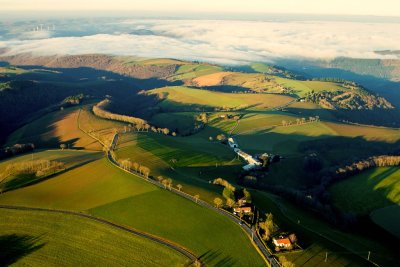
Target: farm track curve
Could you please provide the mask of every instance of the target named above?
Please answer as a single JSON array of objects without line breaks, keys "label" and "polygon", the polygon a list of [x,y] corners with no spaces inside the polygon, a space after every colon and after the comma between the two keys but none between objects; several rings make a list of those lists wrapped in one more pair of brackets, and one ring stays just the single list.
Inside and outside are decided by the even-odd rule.
[{"label": "farm track curve", "polygon": [[[149,240],[168,247],[174,250],[183,255],[189,259],[193,262],[198,261],[198,259],[196,255],[185,248],[170,241],[132,228],[128,227],[97,217],[84,213],[80,212],[63,210],[55,209],[51,209],[32,207],[21,206],[5,205],[0,205],[0,209],[16,210],[29,211],[35,211],[51,213],[56,213],[60,214],[76,216],[98,222],[112,227],[135,235]],[[202,262],[201,266],[205,266]]]}]

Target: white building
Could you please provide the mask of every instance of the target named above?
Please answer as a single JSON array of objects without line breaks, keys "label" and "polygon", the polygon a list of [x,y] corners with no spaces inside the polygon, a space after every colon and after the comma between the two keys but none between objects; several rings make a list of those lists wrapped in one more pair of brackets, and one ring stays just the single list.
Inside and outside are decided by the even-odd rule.
[{"label": "white building", "polygon": [[238,145],[232,137],[229,137],[228,139],[228,143],[229,145],[234,151],[236,153],[246,161],[249,163],[249,164],[243,167],[244,170],[250,170],[257,167],[261,165],[261,162],[254,158],[250,155],[241,150],[240,150]]},{"label": "white building", "polygon": [[228,139],[228,143],[230,147],[234,149],[239,147],[238,146],[238,145],[232,137],[231,137],[229,138]]}]

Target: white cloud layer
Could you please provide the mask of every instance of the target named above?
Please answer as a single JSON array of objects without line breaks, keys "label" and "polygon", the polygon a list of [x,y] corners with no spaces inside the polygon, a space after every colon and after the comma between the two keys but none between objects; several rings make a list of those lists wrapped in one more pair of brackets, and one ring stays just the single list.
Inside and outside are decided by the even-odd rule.
[{"label": "white cloud layer", "polygon": [[123,25],[125,32],[127,27],[132,30],[124,33],[98,34],[80,37],[73,36],[48,38],[31,40],[31,36],[22,36],[15,40],[0,41],[0,48],[5,47],[9,49],[8,54],[31,52],[39,55],[101,53],[121,55],[134,55],[144,57],[166,57],[193,60],[201,60],[225,64],[231,64],[255,61],[269,61],[278,58],[308,58],[312,59],[331,58],[342,56],[360,58],[375,58],[379,56],[372,51],[381,50],[400,50],[400,24],[392,23],[329,22],[310,21],[306,22],[278,22],[232,21],[188,20],[129,20],[115,25],[115,32],[118,32],[118,25]]}]

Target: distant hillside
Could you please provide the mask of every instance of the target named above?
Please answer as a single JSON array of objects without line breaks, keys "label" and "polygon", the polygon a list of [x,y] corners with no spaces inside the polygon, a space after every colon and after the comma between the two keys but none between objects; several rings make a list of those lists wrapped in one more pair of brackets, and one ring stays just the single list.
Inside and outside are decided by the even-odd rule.
[{"label": "distant hillside", "polygon": [[[399,117],[390,110],[394,110],[393,105],[383,97],[373,93],[354,83],[324,78],[316,80],[307,80],[282,68],[259,63],[248,66],[248,71],[240,71],[233,68],[206,63],[184,61],[172,59],[154,59],[125,56],[97,55],[99,54],[68,56],[33,56],[29,54],[0,57],[0,93],[0,126],[3,130],[0,134],[0,139],[10,132],[14,130],[39,111],[58,104],[66,98],[79,94],[87,95],[93,98],[102,99],[108,95],[112,97],[112,104],[107,108],[110,112],[147,119],[149,115],[157,112],[156,105],[157,101],[152,94],[137,94],[142,90],[148,90],[170,86],[184,86],[216,92],[239,94],[276,94],[300,98],[318,105],[322,109],[328,110],[337,118],[351,121],[381,125],[399,125]],[[260,107],[271,107],[276,106],[274,102],[263,102],[263,96],[253,96],[260,101],[254,104]],[[297,109],[296,112],[306,113],[308,109]],[[247,103],[236,103],[235,108]],[[365,116],[365,111],[369,111],[370,116]],[[206,102],[211,99],[200,99]]]},{"label": "distant hillside", "polygon": [[329,91],[325,90],[308,92],[305,97],[305,101],[312,102],[318,104],[322,107],[328,109],[358,110],[386,109],[394,109],[393,105],[384,98],[369,92],[359,85],[353,82],[343,81],[343,82],[336,83],[343,88],[333,91]]},{"label": "distant hillside", "polygon": [[121,57],[117,57],[106,55],[93,54],[89,55],[79,55],[57,56],[44,56],[36,57],[29,54],[21,54],[13,56],[6,56],[0,57],[0,61],[5,61],[12,65],[27,66],[40,66],[52,68],[69,68],[88,67],[96,69],[108,71],[130,77],[143,79],[154,78],[160,78],[172,75],[176,71],[178,61],[156,63],[146,62],[146,60],[128,61]]},{"label": "distant hillside", "polygon": [[319,62],[319,66],[330,68],[336,68],[351,71],[358,74],[374,76],[380,78],[387,79],[393,81],[400,81],[400,59],[366,59],[344,58],[337,58],[331,61],[323,62]]}]

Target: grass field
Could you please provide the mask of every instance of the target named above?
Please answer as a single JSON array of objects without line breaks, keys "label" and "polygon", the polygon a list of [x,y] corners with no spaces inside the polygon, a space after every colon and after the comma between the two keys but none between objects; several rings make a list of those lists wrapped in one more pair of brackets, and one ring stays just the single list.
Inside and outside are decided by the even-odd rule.
[{"label": "grass field", "polygon": [[373,211],[370,215],[371,218],[374,222],[382,227],[391,233],[399,238],[400,238],[400,230],[399,226],[400,222],[400,206],[399,204],[395,204],[390,206]]},{"label": "grass field", "polygon": [[210,265],[224,264],[229,265],[234,264],[238,266],[263,266],[263,261],[239,226],[215,212],[199,206],[167,191],[156,187],[142,180],[115,168],[104,158],[79,167],[50,179],[34,185],[5,193],[0,196],[0,204],[6,204],[65,209],[70,210],[85,211],[143,231],[163,237],[186,247],[198,255],[204,255],[204,261]]},{"label": "grass field", "polygon": [[32,183],[37,182],[44,179],[48,179],[50,177],[40,177],[38,178],[34,175],[22,175],[3,177],[1,174],[6,168],[9,164],[21,162],[28,162],[32,160],[47,160],[61,162],[65,164],[66,170],[74,168],[78,166],[83,165],[90,162],[102,157],[102,153],[98,152],[81,151],[73,150],[48,150],[35,153],[31,153],[6,160],[0,162],[0,190],[11,190],[28,185]]},{"label": "grass field", "polygon": [[53,150],[37,151],[33,153],[30,153],[14,157],[6,160],[0,161],[0,172],[4,171],[8,164],[32,160],[32,158],[35,160],[43,160],[43,159],[59,161],[65,163],[65,167],[69,168],[100,157],[103,154],[89,151],[73,150],[66,150],[56,149],[58,150]]},{"label": "grass field", "polygon": [[[218,117],[222,113],[242,116],[234,132],[240,147],[249,153],[268,152],[284,156],[285,160],[271,166],[267,179],[272,184],[301,188],[311,185],[303,168],[304,155],[310,151],[317,152],[326,166],[335,165],[351,157],[362,158],[369,153],[385,151],[400,140],[400,131],[396,129],[338,123],[330,112],[310,103],[295,102],[281,112],[270,109],[291,102],[294,97],[272,94],[233,94],[182,87],[166,87],[149,91],[150,94],[158,94],[165,99],[159,105],[163,112],[154,115],[148,120],[152,124],[181,132],[194,126],[194,116],[207,108],[213,109],[217,108],[244,109],[233,112],[212,112],[207,126],[201,132],[185,137],[174,137],[151,133],[130,133],[121,135],[116,155],[119,159],[127,158],[150,168],[152,177],[160,175],[173,179],[174,187],[179,183],[183,185],[182,190],[190,194],[200,194],[200,198],[211,203],[216,196],[221,197],[222,188],[208,183],[213,179],[221,177],[235,183],[237,175],[245,163],[237,160],[230,147],[208,139],[222,133],[228,135],[236,123],[233,119],[225,120]],[[207,210],[114,168],[107,160],[93,155],[53,155],[49,152],[42,152],[44,158],[53,156],[72,165],[70,170],[37,184],[0,195],[0,203],[56,208],[88,212],[168,239],[187,247],[199,255],[205,254],[204,259],[209,266],[220,265],[257,266],[263,263],[239,227],[211,211]],[[295,231],[305,245],[305,251],[286,255],[298,266],[313,266],[325,264],[325,252],[329,253],[328,266],[362,266],[366,263],[355,255],[351,256],[349,250],[365,258],[367,251],[372,250],[372,260],[391,263],[391,255],[384,248],[368,239],[336,230],[323,222],[280,198],[268,194],[256,192],[253,199],[257,206],[266,211],[271,210],[282,222],[288,231]],[[68,143],[77,148],[100,150],[100,146],[77,128],[78,113],[81,128],[101,139],[107,139],[115,129],[123,129],[124,124],[113,121],[100,119],[93,115],[89,106],[83,106],[81,113],[77,107],[51,113],[13,133],[8,144],[31,142],[44,147],[58,147],[60,143]],[[217,85],[222,82],[240,87],[264,90],[277,84],[292,88],[299,97],[312,90],[339,90],[338,84],[312,81],[298,81],[259,74],[225,73],[211,65],[201,65],[176,62],[168,59],[157,60],[125,58],[126,63],[152,65],[175,64],[179,65],[175,76],[168,78],[172,80],[192,79],[202,85]],[[340,189],[338,194],[345,205],[354,207],[363,213],[394,203],[385,199],[383,192],[395,200],[399,195],[396,188],[399,171],[387,171],[384,178],[376,178],[370,184],[364,180],[350,183],[348,191]],[[282,120],[295,122],[296,118],[319,115],[323,121],[283,127]],[[393,220],[388,211],[378,210],[373,220],[389,231],[396,231],[394,223],[387,224],[378,217],[384,214]],[[371,199],[370,203],[362,203],[364,195]],[[73,162],[82,162],[82,166],[74,168]],[[351,201],[361,201],[354,206]],[[43,157],[38,153],[35,158]]]},{"label": "grass field", "polygon": [[59,148],[60,144],[66,144],[68,148],[81,149],[100,151],[103,150],[101,144],[80,130],[78,126],[78,118],[79,116],[80,125],[83,130],[90,133],[101,140],[108,140],[113,133],[114,129],[122,129],[126,124],[119,122],[99,118],[91,112],[91,105],[84,105],[86,106],[73,107],[58,111],[52,112],[22,127],[11,134],[7,140],[7,145],[12,145],[18,143],[32,143],[39,148]]},{"label": "grass field", "polygon": [[316,91],[324,90],[327,91],[335,91],[339,90],[344,91],[348,90],[335,83],[331,82],[311,81],[303,81],[283,78],[279,77],[275,77],[274,80],[279,84],[286,87],[290,88],[294,90],[295,94],[301,97],[305,96],[306,94],[307,93],[313,90]]},{"label": "grass field", "polygon": [[174,81],[178,80],[182,80],[194,78],[205,75],[208,75],[214,73],[218,73],[223,70],[222,69],[221,67],[212,65],[194,64],[185,64],[180,66],[172,77],[169,77],[169,79]]},{"label": "grass field", "polygon": [[188,262],[187,258],[169,248],[140,237],[110,227],[100,223],[70,215],[46,213],[38,211],[28,211],[6,210],[0,209],[0,259],[1,265],[33,266],[109,266],[181,266]]},{"label": "grass field", "polygon": [[202,107],[202,106],[207,107],[246,108],[251,106],[255,106],[258,108],[270,108],[282,105],[292,100],[291,97],[281,95],[265,94],[236,94],[215,92],[185,87],[179,87],[168,87],[156,89],[149,91],[150,94],[157,94],[166,99],[159,105],[164,108],[175,108],[184,105],[192,105]]},{"label": "grass field", "polygon": [[191,130],[193,130],[196,122],[195,119],[196,113],[192,112],[179,112],[175,113],[162,113],[156,114],[150,118],[150,123],[162,128],[168,128],[173,131],[177,131],[178,134],[183,134],[190,133]]},{"label": "grass field", "polygon": [[207,182],[220,176],[228,179],[230,176],[234,176],[237,170],[243,164],[239,161],[235,160],[235,154],[229,149],[226,146],[193,136],[187,138],[173,137],[168,137],[151,133],[142,133],[140,134],[130,134],[123,136],[120,141],[121,142],[116,152],[117,158],[128,158],[133,162],[137,162],[151,169],[151,175],[155,177],[159,176],[168,177],[173,179],[175,184],[179,183],[183,185],[184,191],[193,195],[200,194],[202,199],[206,200],[212,203],[213,199],[221,193],[221,187],[213,186]]},{"label": "grass field", "polygon": [[11,145],[17,143],[34,143],[36,147],[58,148],[60,144],[67,144],[69,148],[76,148],[94,150],[101,150],[100,144],[79,130],[77,123],[77,117],[79,113],[79,107],[74,107],[50,113],[24,126],[16,131],[8,138],[7,143]]},{"label": "grass field", "polygon": [[330,189],[333,199],[334,204],[343,210],[350,211],[360,214],[368,214],[377,209],[383,208],[395,204],[400,205],[400,167],[381,167],[379,168],[372,169],[334,184]]},{"label": "grass field", "polygon": [[218,72],[216,73],[210,74],[201,76],[194,79],[193,80],[193,81],[197,86],[202,87],[207,86],[211,86],[220,85],[222,82],[224,77],[225,77],[228,75],[232,74],[232,72]]}]

